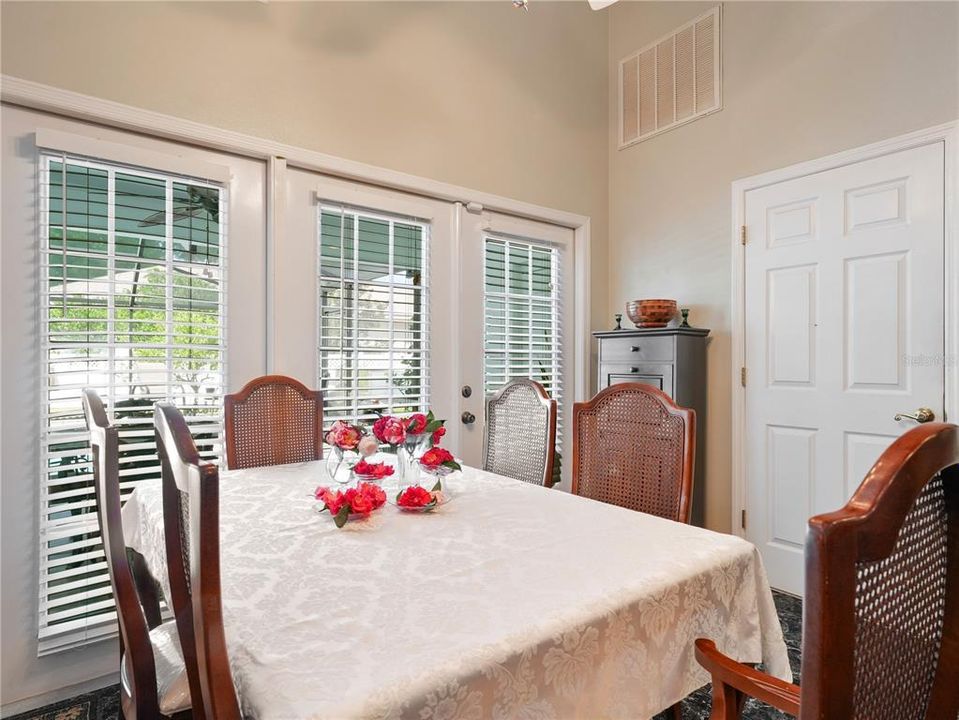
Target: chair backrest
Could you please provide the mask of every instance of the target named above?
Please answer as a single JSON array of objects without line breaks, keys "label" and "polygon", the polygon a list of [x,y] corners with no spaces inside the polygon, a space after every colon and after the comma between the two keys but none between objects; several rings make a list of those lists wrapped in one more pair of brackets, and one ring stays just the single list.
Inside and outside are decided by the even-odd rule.
[{"label": "chair backrest", "polygon": [[806,576],[800,718],[820,720],[950,720],[959,717],[959,458],[959,427],[942,423],[930,423],[916,427],[898,438],[881,456],[843,509],[811,518],[806,543]]},{"label": "chair backrest", "polygon": [[239,707],[227,656],[221,604],[219,536],[219,475],[215,465],[202,463],[186,422],[177,408],[171,404],[161,403],[155,406],[154,421],[158,452],[161,462],[165,544],[172,605],[193,699],[193,716],[208,720],[231,720],[239,717]]},{"label": "chair backrest", "polygon": [[689,521],[695,450],[695,414],[693,410],[680,407],[658,389],[640,383],[624,383],[609,386],[589,401],[575,404],[573,412],[573,493],[684,523]]},{"label": "chair backrest", "polygon": [[323,450],[323,413],[322,392],[311,390],[295,379],[280,375],[268,375],[251,380],[237,393],[225,396],[225,425],[227,464],[230,469],[235,469],[285,464],[321,459]]},{"label": "chair backrest", "polygon": [[551,487],[553,483],[553,464],[555,449],[557,414],[557,403],[548,394],[541,384],[526,378],[518,378],[508,382],[486,401],[485,436],[483,462],[485,470],[526,482]]},{"label": "chair backrest", "polygon": [[149,630],[160,624],[159,598],[155,584],[145,569],[145,562],[136,568],[127,555],[121,519],[121,498],[119,480],[119,448],[118,430],[111,422],[96,391],[87,388],[82,391],[83,412],[90,437],[97,515],[104,552],[117,609],[119,632],[120,652],[128,666],[131,696],[121,698],[125,717],[149,718],[159,716],[155,660],[149,635]]}]

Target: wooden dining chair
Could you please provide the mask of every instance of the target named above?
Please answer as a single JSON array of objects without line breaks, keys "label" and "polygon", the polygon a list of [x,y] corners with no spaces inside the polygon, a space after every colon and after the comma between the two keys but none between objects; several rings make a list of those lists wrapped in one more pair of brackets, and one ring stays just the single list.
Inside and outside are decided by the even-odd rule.
[{"label": "wooden dining chair", "polygon": [[695,451],[695,414],[693,410],[680,407],[658,389],[640,383],[624,383],[608,386],[589,401],[575,404],[573,412],[573,493],[604,502],[621,506],[680,522],[689,523]]},{"label": "wooden dining chair", "polygon": [[526,378],[518,378],[508,382],[487,400],[485,411],[483,466],[485,470],[529,483],[551,487],[553,483],[553,468],[555,451],[557,416],[557,404],[540,383]]},{"label": "wooden dining chair", "polygon": [[235,469],[285,464],[321,459],[323,452],[323,411],[322,392],[311,390],[293,378],[280,375],[268,375],[251,380],[238,393],[225,395],[225,429],[227,464],[229,469]]},{"label": "wooden dining chair", "polygon": [[746,696],[752,696],[802,720],[955,720],[959,715],[959,436],[957,425],[931,423],[918,426],[898,438],[880,457],[843,509],[810,518],[805,549],[806,559],[801,688],[769,676],[722,654],[711,640],[696,640],[696,658],[713,676],[713,720],[738,719]]},{"label": "wooden dining chair", "polygon": [[100,397],[95,390],[87,388],[82,391],[83,411],[90,437],[97,516],[104,553],[117,610],[121,664],[120,700],[123,716],[128,720],[148,720],[161,717],[190,718],[190,693],[174,621],[161,622],[159,592],[142,556],[126,549],[121,518],[121,499],[119,479],[119,447],[118,430],[110,421]]},{"label": "wooden dining chair", "polygon": [[221,601],[219,535],[219,474],[215,465],[202,463],[186,422],[179,410],[173,404],[161,403],[155,406],[154,421],[158,453],[161,461],[164,532],[171,601],[193,697],[202,699],[194,704],[194,717],[204,720],[234,720],[240,717],[238,701],[227,655]]}]

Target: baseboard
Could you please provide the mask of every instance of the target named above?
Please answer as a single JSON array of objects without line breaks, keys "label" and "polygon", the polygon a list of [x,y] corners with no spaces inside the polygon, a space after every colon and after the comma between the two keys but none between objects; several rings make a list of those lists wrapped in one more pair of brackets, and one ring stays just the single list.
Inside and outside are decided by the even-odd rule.
[{"label": "baseboard", "polygon": [[3,704],[0,708],[0,720],[22,713],[30,711],[119,683],[119,673],[113,673],[108,675],[20,700]]}]

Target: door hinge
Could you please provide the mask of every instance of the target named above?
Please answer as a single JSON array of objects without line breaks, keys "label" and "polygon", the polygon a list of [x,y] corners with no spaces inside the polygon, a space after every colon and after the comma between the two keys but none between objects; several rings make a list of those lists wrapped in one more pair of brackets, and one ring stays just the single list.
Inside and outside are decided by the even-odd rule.
[{"label": "door hinge", "polygon": [[747,242],[747,229],[746,225],[741,225],[741,245],[745,246]]},{"label": "door hinge", "polygon": [[746,510],[744,509],[742,510],[741,511],[741,527],[744,531],[746,528],[747,523],[746,516]]},{"label": "door hinge", "polygon": [[741,383],[742,387],[746,387],[746,385],[747,371],[745,367],[741,367]]}]

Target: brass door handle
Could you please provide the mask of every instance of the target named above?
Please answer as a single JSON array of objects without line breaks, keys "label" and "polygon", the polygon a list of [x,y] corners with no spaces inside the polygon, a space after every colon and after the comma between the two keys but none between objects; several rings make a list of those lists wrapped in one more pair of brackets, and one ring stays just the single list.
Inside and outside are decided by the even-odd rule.
[{"label": "brass door handle", "polygon": [[916,410],[914,414],[906,413],[898,413],[894,416],[894,420],[899,421],[906,418],[911,419],[919,423],[926,423],[935,420],[935,413],[929,408],[923,407]]}]

